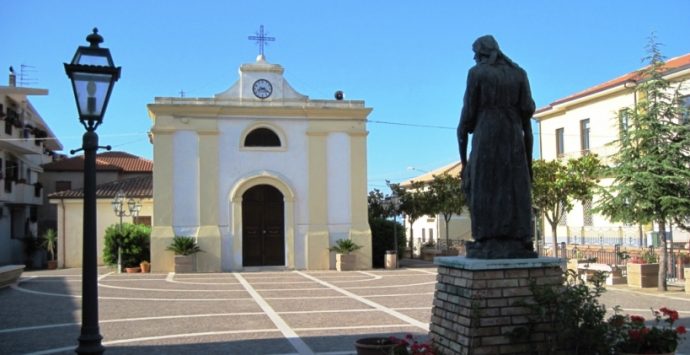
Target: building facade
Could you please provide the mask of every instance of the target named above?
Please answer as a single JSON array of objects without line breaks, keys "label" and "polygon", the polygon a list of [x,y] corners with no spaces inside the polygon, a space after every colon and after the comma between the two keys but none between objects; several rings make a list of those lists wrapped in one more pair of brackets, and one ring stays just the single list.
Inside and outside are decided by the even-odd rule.
[{"label": "building facade", "polygon": [[[541,157],[546,160],[576,158],[583,154],[596,153],[605,164],[617,148],[610,144],[619,138],[619,132],[627,127],[627,122],[622,114],[624,108],[634,108],[639,97],[635,89],[640,78],[637,70],[558,100],[537,110],[534,116],[539,125]],[[591,208],[597,204],[597,196],[593,200],[585,203],[576,203],[575,208],[560,221],[557,232],[558,242],[585,244],[618,244],[630,246],[654,245],[652,235],[656,227],[652,225],[628,225],[612,222],[603,216],[592,213]],[[664,74],[665,78],[681,88],[682,98],[686,105],[690,105],[690,53],[667,61]],[[690,234],[670,225],[668,232],[672,233],[674,242],[687,244]],[[545,240],[548,244],[552,239],[551,228],[544,228]],[[603,186],[612,184],[612,179],[604,179],[600,181]],[[548,226],[548,222],[544,221],[544,225]]]},{"label": "building facade", "polygon": [[[47,95],[49,90],[23,87],[17,87],[15,74],[11,70],[9,86],[0,86],[0,265],[34,263],[32,258],[26,258],[23,251],[25,238],[36,238],[39,232],[37,224],[38,208],[42,203],[44,192],[38,178],[42,172],[41,164],[52,161],[56,151],[62,150],[62,146],[41,116],[32,105],[28,97],[35,95]],[[41,263],[40,257],[35,263]]]},{"label": "building facade", "polygon": [[[151,225],[153,211],[152,188],[153,161],[121,151],[98,153],[96,157],[97,239],[97,260],[99,265],[103,264],[102,253],[106,227],[122,222]],[[83,178],[84,156],[80,155],[59,160],[43,165],[44,172],[41,176],[41,181],[45,191],[45,203],[39,208],[39,225],[41,229],[54,228],[58,233],[58,248],[57,255],[58,267],[82,267],[83,219]],[[127,199],[134,199],[143,206],[136,217],[128,216],[122,220],[115,214],[111,203],[120,190]]]},{"label": "building facade", "polygon": [[[152,185],[153,181],[151,173],[120,179],[114,180],[97,185],[96,189],[97,241],[97,265],[103,265],[103,255],[105,232],[108,227],[122,223],[130,223],[150,225],[153,212]],[[66,190],[49,194],[49,202],[55,207],[58,239],[56,256],[58,268],[73,268],[82,266],[83,256],[83,225],[84,201],[83,188]],[[119,216],[115,214],[112,203],[119,191],[125,195],[124,208],[128,216]],[[127,206],[128,199],[132,199],[141,206],[137,216],[131,216]]]},{"label": "building facade", "polygon": [[[440,250],[446,250],[446,239],[452,248],[462,246],[466,242],[472,240],[471,229],[471,220],[469,211],[466,207],[461,215],[452,215],[446,229],[446,222],[443,214],[429,215],[425,215],[413,221],[406,215],[404,219],[404,223],[407,237],[413,237],[413,245],[414,253],[419,254],[422,246],[427,243],[431,242]],[[461,166],[460,160],[451,163],[402,182],[400,186],[406,188],[410,188],[413,181],[424,182],[422,183],[430,182],[436,176],[447,174],[456,176],[460,174]]]},{"label": "building facade", "polygon": [[356,252],[359,269],[371,268],[371,233],[367,222],[366,119],[371,110],[362,101],[344,100],[341,93],[333,100],[313,100],[295,91],[284,78],[282,66],[268,63],[261,54],[254,63],[241,65],[238,81],[227,90],[209,98],[157,98],[148,107],[153,123],[154,162],[154,217],[151,247],[153,271],[172,271],[174,254],[165,250],[175,235],[193,236],[204,252],[197,254],[197,270],[204,272],[230,271],[266,266],[294,269],[329,269],[334,267],[334,255],[327,250],[339,239],[350,239],[364,247]]}]

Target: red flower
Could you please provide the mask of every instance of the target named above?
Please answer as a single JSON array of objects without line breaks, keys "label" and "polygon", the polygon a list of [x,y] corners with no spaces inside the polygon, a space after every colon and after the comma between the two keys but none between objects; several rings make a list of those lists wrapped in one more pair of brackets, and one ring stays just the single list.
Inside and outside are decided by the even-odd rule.
[{"label": "red flower", "polygon": [[676,328],[676,332],[679,334],[685,334],[687,332],[685,326],[681,325]]},{"label": "red flower", "polygon": [[645,321],[645,319],[643,317],[635,315],[630,316],[631,323],[644,323]]}]

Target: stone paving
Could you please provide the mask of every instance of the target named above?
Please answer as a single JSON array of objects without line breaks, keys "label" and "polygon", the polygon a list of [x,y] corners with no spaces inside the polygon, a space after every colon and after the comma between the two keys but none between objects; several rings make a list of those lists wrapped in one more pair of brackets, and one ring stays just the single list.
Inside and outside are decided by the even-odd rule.
[{"label": "stone paving", "polygon": [[[373,335],[402,335],[412,333],[423,337],[427,334],[436,279],[436,267],[428,263],[417,263],[397,270],[374,270],[347,272],[325,271],[268,271],[204,274],[117,274],[105,268],[99,269],[100,329],[108,354],[323,354],[335,355],[354,354],[354,340]],[[80,331],[81,269],[24,272],[20,284],[0,289],[0,354],[73,354]],[[600,300],[609,307],[619,304],[626,313],[637,314],[650,318],[650,309],[665,306],[678,310],[681,316],[680,323],[690,328],[690,297],[679,288],[670,288],[670,292],[660,293],[653,289],[633,289],[618,285],[609,287]],[[676,355],[690,354],[690,339],[681,344]]]},{"label": "stone paving", "polygon": [[[407,333],[426,336],[435,286],[436,270],[431,264],[423,264],[427,267],[346,272],[326,271],[276,271],[200,274],[116,274],[105,268],[99,270],[100,331],[108,354],[187,354],[191,353],[226,354],[354,354],[354,340],[369,335],[401,336]],[[25,272],[19,284],[0,290],[0,354],[34,354],[73,353],[80,330],[81,269]]]}]

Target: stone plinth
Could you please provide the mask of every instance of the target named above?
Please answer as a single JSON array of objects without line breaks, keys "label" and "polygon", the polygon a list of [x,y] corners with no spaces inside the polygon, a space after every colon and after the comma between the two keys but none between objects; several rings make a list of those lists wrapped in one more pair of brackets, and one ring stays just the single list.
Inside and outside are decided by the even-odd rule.
[{"label": "stone plinth", "polygon": [[527,326],[529,323],[530,309],[515,305],[531,299],[530,283],[532,279],[540,285],[562,285],[562,259],[544,257],[527,259],[470,259],[463,257],[436,257],[435,262],[438,267],[437,283],[433,307],[430,335],[439,354],[532,354],[543,344],[544,334],[535,333],[529,342],[517,343],[511,342],[508,334],[518,326]]}]

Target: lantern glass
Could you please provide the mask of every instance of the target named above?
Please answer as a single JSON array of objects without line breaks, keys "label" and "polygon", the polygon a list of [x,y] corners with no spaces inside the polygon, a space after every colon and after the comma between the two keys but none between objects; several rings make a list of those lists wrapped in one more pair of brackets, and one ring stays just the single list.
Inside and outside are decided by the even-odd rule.
[{"label": "lantern glass", "polygon": [[72,80],[80,116],[89,116],[102,117],[105,106],[107,96],[109,91],[113,76],[108,74],[101,74],[81,72],[75,72]]}]

